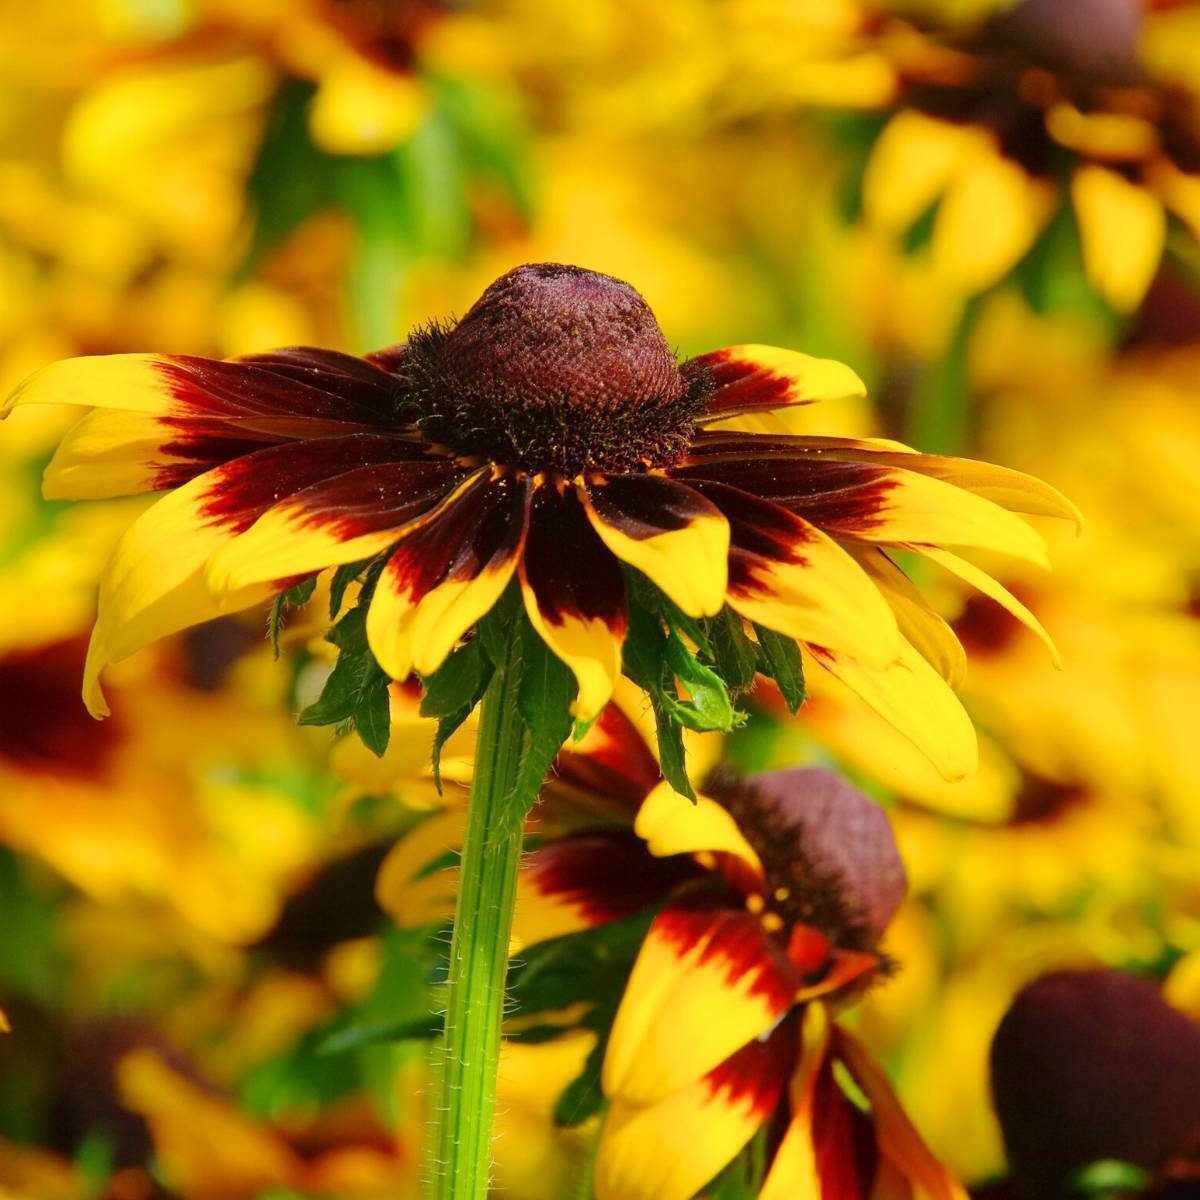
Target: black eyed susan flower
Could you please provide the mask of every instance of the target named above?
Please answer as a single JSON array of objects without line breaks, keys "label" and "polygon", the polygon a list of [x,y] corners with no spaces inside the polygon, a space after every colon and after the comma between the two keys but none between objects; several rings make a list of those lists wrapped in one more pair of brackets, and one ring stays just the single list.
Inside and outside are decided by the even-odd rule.
[{"label": "black eyed susan flower", "polygon": [[[1200,123],[1194,86],[1157,68],[1163,55],[1142,53],[1169,38],[1169,14],[1152,12],[1139,0],[1026,0],[973,23],[911,25],[880,21],[881,44],[895,67],[901,104],[877,143],[865,179],[864,202],[867,216],[886,229],[907,230],[936,202],[932,247],[935,261],[948,277],[973,291],[991,285],[1023,258],[1067,191],[1078,223],[1086,271],[1094,287],[1117,309],[1135,308],[1153,277],[1165,245],[1168,213],[1180,219],[1194,237],[1200,234]],[[1186,40],[1195,34],[1181,23],[1177,37]]]},{"label": "black eyed susan flower", "polygon": [[65,437],[46,474],[45,494],[62,499],[165,492],[125,533],[104,575],[84,685],[89,708],[104,714],[101,669],[162,635],[259,602],[326,568],[376,559],[380,567],[364,626],[373,656],[393,679],[434,672],[516,578],[530,625],[575,677],[577,718],[594,719],[612,694],[628,624],[627,569],[643,575],[688,618],[713,618],[728,606],[737,621],[796,640],[955,775],[973,766],[974,733],[944,680],[961,673],[962,649],[886,553],[892,547],[911,548],[956,571],[1036,625],[1024,606],[947,546],[998,552],[1044,565],[1043,541],[1015,512],[1070,516],[1073,510],[1054,490],[1014,471],[959,459],[924,456],[896,443],[761,433],[775,409],[863,392],[854,372],[837,363],[767,346],[738,346],[678,363],[641,295],[620,280],[578,268],[545,263],[520,267],[493,283],[459,323],[416,330],[407,344],[362,359],[323,349],[294,348],[228,361],[146,354],[74,359],[51,365],[27,381],[7,403],[79,403],[94,408]]}]

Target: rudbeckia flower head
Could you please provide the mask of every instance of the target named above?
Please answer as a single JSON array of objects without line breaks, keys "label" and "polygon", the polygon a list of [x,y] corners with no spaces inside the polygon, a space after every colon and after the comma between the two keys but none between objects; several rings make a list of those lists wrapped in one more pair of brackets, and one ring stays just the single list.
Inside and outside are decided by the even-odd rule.
[{"label": "rudbeckia flower head", "polygon": [[[924,456],[893,442],[791,436],[772,414],[796,405],[864,393],[860,379],[842,364],[758,345],[730,347],[678,364],[650,309],[629,284],[576,266],[522,266],[496,281],[458,324],[424,326],[405,344],[364,358],[303,346],[229,361],[141,354],[67,360],[35,374],[8,403],[82,403],[95,407],[69,432],[46,473],[46,494],[63,499],[165,491],[121,539],[105,575],[84,682],[89,708],[105,712],[98,678],[103,667],[165,634],[293,590],[326,568],[339,568],[334,595],[344,596],[350,575],[362,585],[349,624],[329,635],[353,661],[341,698],[375,696],[364,715],[328,700],[323,718],[386,726],[386,680],[433,674],[514,585],[511,615],[562,667],[579,721],[592,721],[608,701],[622,666],[670,720],[728,730],[734,717],[722,680],[745,688],[758,670],[788,679],[792,706],[802,699],[800,645],[816,664],[835,673],[953,775],[971,770],[975,753],[972,727],[945,683],[961,674],[962,650],[884,550],[914,548],[1034,620],[983,572],[945,547],[980,549],[1045,564],[1042,539],[1015,512],[1072,516],[1074,511],[1054,490],[1015,472],[958,459]],[[680,701],[673,678],[683,680],[691,701]]]}]

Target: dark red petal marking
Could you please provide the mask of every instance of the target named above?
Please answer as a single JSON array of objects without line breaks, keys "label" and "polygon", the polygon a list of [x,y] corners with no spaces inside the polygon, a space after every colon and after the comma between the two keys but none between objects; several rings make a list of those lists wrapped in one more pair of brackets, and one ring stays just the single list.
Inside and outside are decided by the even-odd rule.
[{"label": "dark red petal marking", "polygon": [[727,590],[736,597],[771,591],[771,585],[762,578],[772,562],[802,566],[808,561],[801,548],[812,540],[813,534],[795,516],[779,505],[726,485],[705,480],[692,482],[692,486],[711,502],[726,518],[730,527],[729,578]]},{"label": "dark red petal marking", "polygon": [[719,898],[704,897],[679,901],[670,905],[655,919],[653,930],[663,942],[672,946],[682,958],[708,937],[698,962],[723,966],[730,986],[750,979],[750,993],[765,997],[772,1006],[781,1011],[790,1005],[800,983],[798,972],[764,928],[759,918],[745,910],[725,907]]},{"label": "dark red petal marking", "polygon": [[598,516],[627,537],[642,540],[664,533],[683,529],[697,519],[721,516],[715,507],[692,488],[663,476],[642,474],[615,476],[602,483],[588,488],[591,502]]},{"label": "dark red petal marking", "polygon": [[750,1041],[703,1078],[713,1097],[732,1107],[744,1107],[766,1121],[777,1111],[795,1064],[798,1047],[794,1020],[784,1020],[767,1037]]},{"label": "dark red petal marking", "polygon": [[529,880],[539,893],[575,906],[591,923],[598,924],[631,916],[657,902],[686,880],[695,877],[700,870],[688,856],[657,858],[648,853],[645,843],[630,830],[615,829],[563,837],[547,842],[528,857]]},{"label": "dark red petal marking", "polygon": [[88,640],[84,637],[9,651],[0,656],[0,768],[60,777],[102,779],[124,735],[118,715],[100,723],[90,716],[81,700],[80,687]]},{"label": "dark red petal marking", "polygon": [[614,632],[623,633],[626,626],[624,586],[619,564],[591,527],[583,508],[573,491],[560,494],[554,486],[544,485],[535,490],[531,507],[529,533],[524,556],[525,574],[544,619],[551,625],[561,625],[568,616],[583,620],[601,620]]},{"label": "dark red petal marking", "polygon": [[839,461],[786,458],[781,456],[771,459],[762,457],[701,462],[676,469],[671,473],[695,486],[704,481],[721,483],[778,503],[823,529],[849,535],[858,534],[884,523],[888,495],[899,485],[893,469]]},{"label": "dark red petal marking", "polygon": [[390,462],[360,467],[303,489],[289,498],[288,507],[296,506],[298,527],[320,529],[344,540],[402,525],[424,514],[470,474],[469,470],[445,458],[411,462]]},{"label": "dark red petal marking", "polygon": [[778,408],[789,403],[789,394],[794,381],[788,376],[742,357],[736,357],[730,349],[721,349],[688,360],[683,369],[687,372],[706,367],[717,384],[708,406],[706,418],[724,417],[747,411]]},{"label": "dark red petal marking", "polygon": [[878,1150],[871,1119],[851,1104],[839,1087],[834,1074],[832,1057],[827,1057],[821,1065],[813,1100],[812,1134],[817,1173],[821,1186],[821,1200],[867,1200],[878,1167]]},{"label": "dark red petal marking", "polygon": [[291,369],[280,364],[261,365],[252,361],[229,362],[190,356],[175,356],[154,363],[154,369],[162,376],[170,392],[190,414],[213,417],[299,417],[358,423],[377,428],[394,424],[393,379],[378,370],[379,384],[373,387],[353,377],[329,372],[305,372],[294,365]]},{"label": "dark red petal marking", "polygon": [[499,567],[516,553],[524,535],[529,483],[506,478],[494,480],[483,475],[445,505],[444,509],[398,543],[378,586],[389,586],[414,604],[443,582],[474,579],[488,567]]},{"label": "dark red petal marking", "polygon": [[236,459],[216,468],[203,477],[208,483],[197,505],[199,516],[212,523],[223,525],[234,533],[244,532],[264,512],[278,502],[309,486],[366,465],[402,461],[412,452],[406,444],[385,436],[361,434],[348,437],[319,439],[270,447]]},{"label": "dark red petal marking", "polygon": [[617,705],[609,703],[581,743],[563,749],[557,759],[547,786],[553,791],[572,790],[601,798],[605,808],[611,807],[610,801],[615,800],[633,816],[645,797],[662,778],[658,763],[640,731]]}]

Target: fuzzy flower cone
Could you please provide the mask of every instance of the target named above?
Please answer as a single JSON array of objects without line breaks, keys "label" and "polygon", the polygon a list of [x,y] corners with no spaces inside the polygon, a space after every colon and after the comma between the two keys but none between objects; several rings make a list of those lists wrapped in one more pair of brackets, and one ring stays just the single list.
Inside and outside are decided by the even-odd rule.
[{"label": "fuzzy flower cone", "polygon": [[146,492],[164,493],[124,534],[104,575],[85,677],[85,698],[94,715],[107,712],[99,681],[104,667],[168,633],[263,601],[326,568],[375,559],[383,563],[365,623],[377,662],[394,679],[433,672],[516,578],[531,625],[577,681],[576,717],[586,723],[604,708],[621,668],[628,568],[641,573],[689,618],[711,617],[727,606],[740,619],[795,640],[954,776],[973,769],[974,731],[949,687],[963,667],[962,648],[890,558],[891,548],[912,549],[960,574],[1037,628],[1032,614],[957,550],[996,552],[1045,565],[1044,543],[1018,513],[1074,517],[1074,509],[1054,489],[1015,471],[955,458],[921,455],[898,443],[757,432],[777,410],[864,391],[849,368],[789,350],[739,345],[678,363],[643,298],[622,281],[572,266],[523,265],[495,282],[458,324],[417,329],[406,344],[361,359],[324,349],[293,348],[227,361],[149,354],[80,358],[54,363],[29,379],[6,404],[57,403],[92,406],[64,440],[46,473],[45,493],[52,498],[94,498]]}]

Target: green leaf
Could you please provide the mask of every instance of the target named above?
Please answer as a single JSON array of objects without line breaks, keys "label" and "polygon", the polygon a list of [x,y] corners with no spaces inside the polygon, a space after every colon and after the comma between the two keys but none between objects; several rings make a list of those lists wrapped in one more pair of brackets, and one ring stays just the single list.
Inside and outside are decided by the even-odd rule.
[{"label": "green leaf", "polygon": [[337,620],[341,611],[347,589],[359,576],[370,560],[362,560],[357,562],[340,565],[335,571],[331,581],[329,603],[329,615],[331,620]]},{"label": "green leaf", "polygon": [[558,657],[552,653],[526,617],[522,614],[520,679],[517,702],[519,711],[527,732],[526,744],[517,779],[510,795],[504,802],[505,815],[515,821],[523,822],[563,744],[571,734],[574,722],[570,708],[578,690],[574,675]]},{"label": "green leaf", "polygon": [[319,1055],[329,1055],[343,1053],[363,1046],[409,1040],[430,1040],[441,1035],[444,1024],[443,1016],[436,1014],[425,1017],[411,1017],[354,1024],[337,1029],[324,1035],[315,1045],[314,1052]]},{"label": "green leaf", "polygon": [[300,607],[310,600],[316,588],[316,575],[297,584],[275,597],[269,619],[269,634],[275,660],[279,660],[280,654],[279,639],[285,611],[288,607]]},{"label": "green leaf", "polygon": [[325,639],[340,648],[338,659],[317,701],[303,710],[298,719],[301,725],[352,724],[365,745],[379,757],[386,749],[390,734],[389,680],[376,661],[367,644],[365,630],[366,604],[360,604],[350,611],[330,631]]},{"label": "green leaf", "polygon": [[651,702],[655,719],[660,765],[663,776],[677,792],[696,802],[697,797],[687,772],[685,748],[683,744],[681,727],[664,706],[662,700],[652,695]]},{"label": "green leaf", "polygon": [[673,630],[666,642],[666,663],[677,679],[685,685],[690,698],[689,702],[676,702],[668,706],[668,710],[683,725],[697,731],[714,731],[729,732],[736,723],[736,715],[724,684],[717,674],[699,662]]},{"label": "green leaf", "polygon": [[436,672],[423,678],[425,692],[420,705],[420,715],[439,718],[453,714],[467,704],[473,705],[482,697],[485,677],[489,663],[483,651],[480,641],[476,638],[455,649]]},{"label": "green leaf", "polygon": [[477,635],[490,661],[497,667],[506,663],[513,623],[524,618],[524,608],[518,585],[514,579],[494,606],[477,624]]},{"label": "green leaf", "polygon": [[744,691],[753,686],[757,669],[757,647],[745,632],[743,619],[727,605],[719,614],[708,622],[708,635],[716,672],[733,694]]},{"label": "green leaf", "polygon": [[688,615],[645,576],[632,569],[626,569],[625,574],[628,588],[640,605],[660,619],[670,630],[683,633],[707,656],[712,657],[712,651],[705,629],[700,621]]},{"label": "green leaf", "polygon": [[580,1073],[565,1089],[556,1103],[553,1112],[555,1124],[561,1128],[571,1128],[582,1124],[599,1111],[605,1101],[600,1082],[602,1067],[607,1047],[607,1037],[600,1036],[590,1052]]},{"label": "green leaf", "polygon": [[754,628],[759,642],[760,656],[759,668],[761,672],[774,680],[778,686],[790,713],[795,714],[805,700],[806,694],[802,660],[797,642],[756,624]]}]

